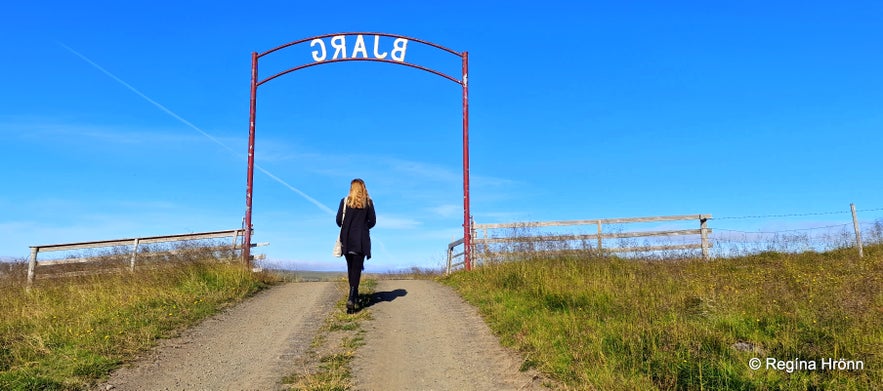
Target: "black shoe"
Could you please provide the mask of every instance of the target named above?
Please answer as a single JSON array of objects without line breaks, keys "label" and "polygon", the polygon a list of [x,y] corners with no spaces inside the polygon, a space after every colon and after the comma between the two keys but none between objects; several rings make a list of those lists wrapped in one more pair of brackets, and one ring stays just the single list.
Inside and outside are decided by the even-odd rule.
[{"label": "black shoe", "polygon": [[350,287],[349,296],[347,302],[347,309],[350,313],[354,312],[358,310],[359,304],[358,288],[354,287]]}]

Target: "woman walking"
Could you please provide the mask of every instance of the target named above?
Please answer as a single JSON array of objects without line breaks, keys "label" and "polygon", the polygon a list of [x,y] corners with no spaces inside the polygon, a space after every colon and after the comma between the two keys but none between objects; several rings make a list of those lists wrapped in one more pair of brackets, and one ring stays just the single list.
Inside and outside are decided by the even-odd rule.
[{"label": "woman walking", "polygon": [[352,180],[348,196],[341,200],[336,217],[336,224],[341,227],[340,238],[342,253],[346,258],[348,270],[349,294],[346,306],[349,312],[358,310],[358,289],[362,271],[364,267],[364,261],[371,258],[371,242],[369,230],[376,225],[376,217],[373,202],[369,196],[364,181],[358,178]]}]

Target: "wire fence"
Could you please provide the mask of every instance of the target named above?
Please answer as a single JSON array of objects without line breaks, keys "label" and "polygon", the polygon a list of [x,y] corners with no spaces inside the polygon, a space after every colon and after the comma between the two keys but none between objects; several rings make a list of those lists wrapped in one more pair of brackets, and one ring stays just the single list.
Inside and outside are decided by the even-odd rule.
[{"label": "wire fence", "polygon": [[239,238],[243,235],[241,230],[229,230],[136,238],[118,239],[86,242],[40,245],[30,246],[31,254],[28,262],[27,281],[29,287],[39,275],[40,279],[84,276],[128,271],[135,272],[136,264],[141,268],[163,266],[178,263],[190,263],[207,259],[215,259],[234,260],[241,247]]},{"label": "wire fence", "polygon": [[[482,256],[492,259],[495,254],[546,251],[603,251],[623,257],[656,260],[694,258],[722,258],[760,253],[769,251],[795,253],[810,251],[821,252],[846,248],[858,248],[857,255],[861,254],[861,246],[883,244],[883,208],[856,209],[854,217],[850,207],[835,211],[713,217],[707,214],[707,238],[703,239],[700,234],[686,231],[696,229],[696,222],[659,222],[649,221],[639,224],[622,225],[622,221],[634,219],[617,219],[605,223],[604,234],[587,227],[585,220],[581,227],[574,224],[552,224],[556,222],[496,224],[474,224],[473,243],[473,262],[481,263]],[[448,244],[448,272],[462,265],[463,252],[456,249],[464,245],[462,239]],[[664,232],[682,232],[677,235],[639,235],[637,231]],[[509,227],[490,235],[482,228],[496,228]]]},{"label": "wire fence", "polygon": [[760,215],[730,216],[716,217],[708,223],[714,230],[714,234],[710,236],[714,248],[713,255],[721,257],[743,255],[767,251],[789,252],[824,251],[858,246],[859,238],[864,245],[878,244],[883,243],[883,208],[856,209],[856,217],[854,221],[850,210]]}]

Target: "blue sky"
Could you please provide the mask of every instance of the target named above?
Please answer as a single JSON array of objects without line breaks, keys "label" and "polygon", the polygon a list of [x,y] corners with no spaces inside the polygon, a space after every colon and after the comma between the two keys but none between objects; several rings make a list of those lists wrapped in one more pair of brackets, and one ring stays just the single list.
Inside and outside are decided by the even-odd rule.
[{"label": "blue sky", "polygon": [[[415,37],[469,53],[472,209],[476,223],[581,219],[710,213],[716,217],[847,212],[780,219],[722,219],[711,227],[750,231],[849,223],[849,203],[857,204],[864,222],[883,217],[880,153],[883,139],[883,3],[874,1],[820,2],[458,2],[37,2],[7,3],[0,18],[0,100],[3,188],[0,197],[0,257],[26,257],[30,245],[230,229],[239,227],[244,216],[250,56],[288,42],[326,33],[376,31]],[[329,255],[337,228],[326,208],[335,209],[353,177],[364,178],[379,210],[371,271],[442,265],[446,243],[462,236],[461,91],[458,84],[419,70],[387,64],[354,62],[318,66],[295,72],[261,86],[258,93],[256,162],[274,177],[255,172],[254,240],[271,244],[260,249],[274,264],[297,269],[343,269],[343,262]],[[261,76],[311,61],[307,45],[261,59]],[[419,49],[414,43],[406,59],[459,76],[459,58]]]}]

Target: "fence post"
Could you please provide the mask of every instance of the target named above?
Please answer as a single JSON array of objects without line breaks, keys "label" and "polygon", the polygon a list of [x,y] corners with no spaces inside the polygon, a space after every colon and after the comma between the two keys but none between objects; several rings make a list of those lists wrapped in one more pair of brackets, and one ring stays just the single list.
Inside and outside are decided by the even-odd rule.
[{"label": "fence post", "polygon": [[[450,275],[451,274],[452,262],[453,248],[449,244],[447,251],[447,264],[446,275]],[[452,239],[452,244],[454,240]]]},{"label": "fence post", "polygon": [[37,262],[37,258],[39,250],[39,247],[31,247],[31,252],[30,256],[27,277],[27,287],[29,290],[35,278],[35,272]]},{"label": "fence post", "polygon": [[[476,233],[474,219],[471,215],[469,220],[470,226],[470,240],[467,244],[464,236],[464,262],[466,261],[466,254],[469,254],[469,261],[467,265],[465,262],[464,267],[468,266],[467,270],[471,270],[471,268],[475,266],[477,258],[475,255],[475,245]],[[469,249],[465,249],[468,244],[470,247]]]},{"label": "fence post", "polygon": [[861,258],[863,258],[863,247],[861,237],[861,232],[857,217],[856,211],[854,203],[851,203],[850,206],[851,209],[854,228],[859,256]]},{"label": "fence post", "polygon": [[602,224],[600,220],[598,220],[597,223],[597,245],[598,243],[597,249],[599,253],[602,249]]},{"label": "fence post", "polygon": [[130,272],[134,272],[136,256],[138,250],[139,244],[139,239],[137,238],[135,239],[134,240],[133,249],[130,260]]},{"label": "fence post", "polygon": [[231,261],[236,259],[235,253],[237,249],[237,243],[240,231],[239,230],[235,230],[231,246],[231,254],[230,252],[231,257]]},{"label": "fence post", "polygon": [[[481,242],[481,258],[483,263],[491,257],[491,252],[488,239],[489,237],[487,228],[483,228],[483,239]],[[475,236],[472,237],[475,238]],[[475,254],[475,252],[472,253]]]},{"label": "fence post", "polygon": [[708,243],[707,222],[707,218],[704,217],[704,215],[700,215],[700,226],[701,246],[702,258],[707,261],[709,257]]}]

